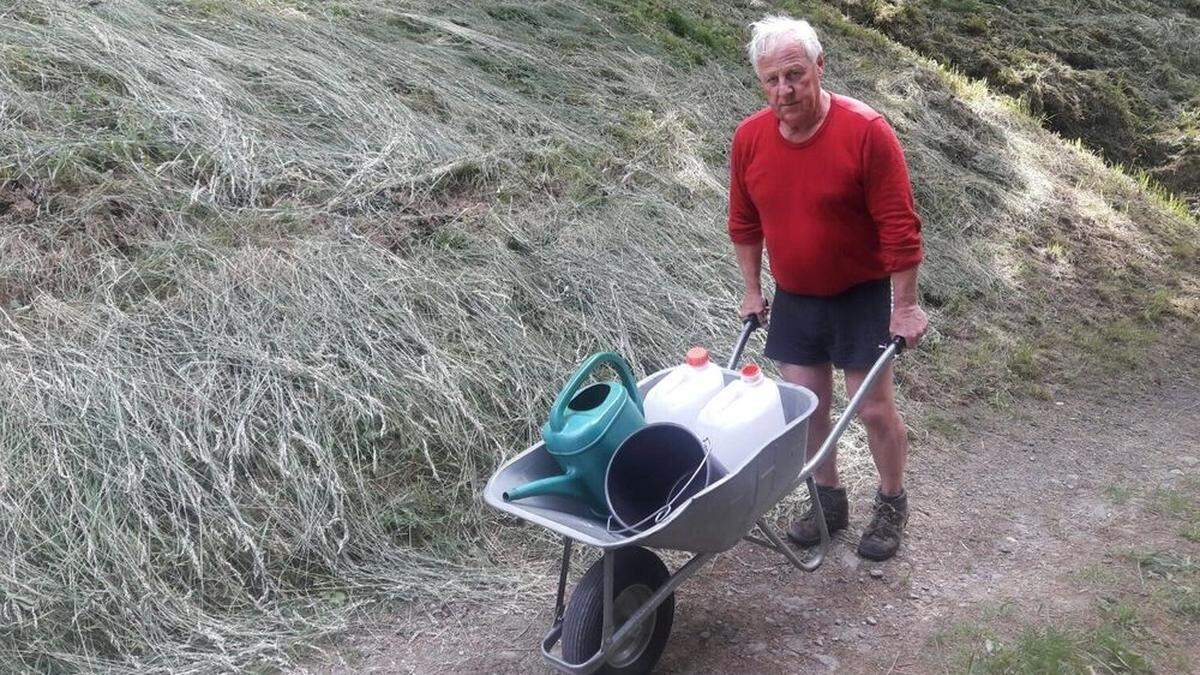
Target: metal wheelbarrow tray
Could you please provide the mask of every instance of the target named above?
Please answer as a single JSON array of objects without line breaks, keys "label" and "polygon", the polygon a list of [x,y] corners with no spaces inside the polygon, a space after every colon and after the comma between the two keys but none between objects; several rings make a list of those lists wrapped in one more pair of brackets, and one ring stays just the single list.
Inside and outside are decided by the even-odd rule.
[{"label": "metal wheelbarrow tray", "polygon": [[[671,511],[660,523],[632,536],[612,531],[577,501],[557,496],[539,496],[511,502],[501,497],[505,491],[533,480],[561,473],[560,467],[540,442],[501,466],[486,485],[484,497],[489,506],[562,535],[563,547],[554,624],[543,640],[541,649],[546,662],[563,673],[582,674],[600,671],[620,673],[646,672],[654,665],[665,646],[673,616],[673,592],[711,558],[744,540],[776,551],[801,570],[813,571],[821,565],[830,543],[812,475],[849,424],[867,390],[903,345],[899,338],[887,346],[816,455],[806,462],[808,419],[817,406],[817,398],[809,389],[778,381],[785,417],[785,429],[738,465],[727,467],[728,473]],[[821,532],[821,544],[806,558],[799,557],[764,519],[764,514],[802,482],[807,482]],[[603,557],[579,580],[569,606],[564,602],[573,542],[603,549]],[[694,553],[690,560],[671,574],[649,547]],[[748,319],[724,375],[726,384],[740,376],[733,369],[758,321]],[[670,371],[664,368],[640,381],[637,388],[643,395]],[[561,657],[552,652],[559,640],[563,641]]]}]

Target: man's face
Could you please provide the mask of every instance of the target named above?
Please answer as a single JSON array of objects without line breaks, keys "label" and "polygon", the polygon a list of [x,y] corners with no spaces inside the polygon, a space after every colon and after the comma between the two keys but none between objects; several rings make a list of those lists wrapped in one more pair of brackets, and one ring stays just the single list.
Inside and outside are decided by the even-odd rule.
[{"label": "man's face", "polygon": [[819,118],[821,85],[824,63],[822,54],[814,61],[810,60],[803,47],[797,44],[790,43],[762,56],[757,63],[756,71],[770,107],[785,125],[796,128],[804,128],[811,125]]}]

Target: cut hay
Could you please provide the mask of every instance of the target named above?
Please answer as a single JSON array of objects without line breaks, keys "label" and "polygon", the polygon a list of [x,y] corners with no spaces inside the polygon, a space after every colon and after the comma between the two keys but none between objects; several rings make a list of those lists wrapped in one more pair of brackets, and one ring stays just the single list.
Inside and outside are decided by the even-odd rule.
[{"label": "cut hay", "polygon": [[[507,601],[541,587],[548,536],[502,528],[478,500],[485,479],[501,460],[532,442],[553,394],[574,365],[595,350],[616,349],[643,375],[673,362],[694,342],[724,354],[737,330],[738,279],[724,230],[725,149],[736,122],[759,105],[749,72],[731,48],[749,15],[684,7],[669,20],[650,3],[621,8],[553,2],[516,5],[193,1],[80,3],[34,0],[0,10],[0,612],[0,661],[17,669],[182,672],[286,667],[317,638],[340,630],[365,606],[381,599],[450,601],[483,591]],[[1053,386],[1081,362],[1059,354],[1075,328],[1167,287],[1164,307],[1190,307],[1196,274],[1178,271],[1195,226],[1164,213],[1134,184],[1046,135],[1003,103],[814,5],[831,57],[831,84],[887,111],[907,144],[930,247],[925,293],[937,327],[927,350],[901,367],[909,411],[1023,392],[1007,365],[1019,349],[1010,327],[1025,324],[1044,367],[1037,386]],[[1085,209],[1141,248],[1078,244],[1071,236]],[[1048,306],[1040,287],[1057,272],[1075,304],[1061,311],[1062,325],[1030,324]],[[865,490],[873,479],[861,433],[842,446],[847,482]],[[1095,290],[1098,259],[1141,265],[1139,283]]]}]

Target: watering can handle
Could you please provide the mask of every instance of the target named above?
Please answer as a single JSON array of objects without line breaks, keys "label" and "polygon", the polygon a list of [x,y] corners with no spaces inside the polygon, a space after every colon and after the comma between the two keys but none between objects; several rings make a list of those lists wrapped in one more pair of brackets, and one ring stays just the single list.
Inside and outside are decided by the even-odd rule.
[{"label": "watering can handle", "polygon": [[549,420],[551,428],[556,431],[560,431],[565,423],[565,408],[591,372],[600,365],[609,364],[616,370],[626,390],[640,412],[644,412],[643,403],[637,387],[631,368],[624,358],[613,352],[603,352],[594,354],[582,364],[568,383],[560,392],[553,406]]}]

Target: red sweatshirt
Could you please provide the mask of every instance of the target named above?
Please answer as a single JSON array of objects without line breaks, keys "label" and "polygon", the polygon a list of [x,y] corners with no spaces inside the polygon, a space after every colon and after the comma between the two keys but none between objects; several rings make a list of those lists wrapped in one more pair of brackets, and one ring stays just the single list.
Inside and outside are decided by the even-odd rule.
[{"label": "red sweatshirt", "polygon": [[745,119],[735,131],[732,148],[728,229],[731,240],[738,244],[756,244],[765,240],[772,273],[779,288],[796,294],[833,296],[859,283],[882,278],[915,265],[922,260],[921,222],[915,211],[905,159],[895,133],[882,116],[862,102],[833,93],[830,111],[814,136],[804,143],[791,143],[779,133],[777,116],[768,108]]}]

